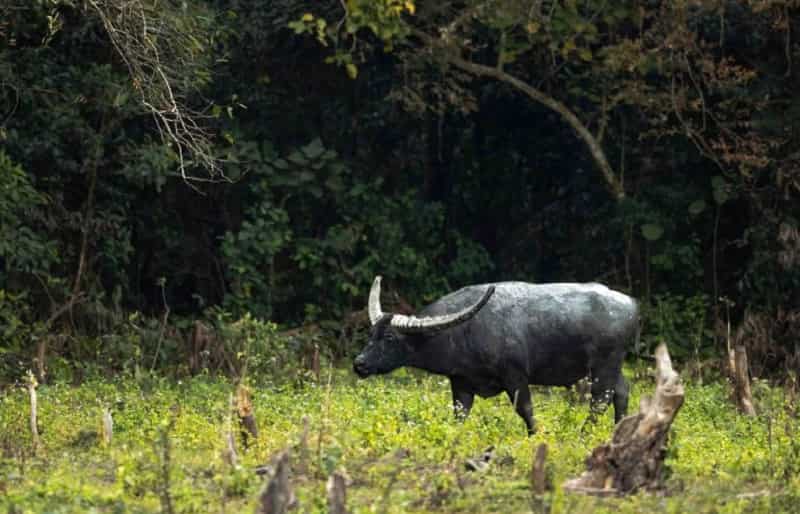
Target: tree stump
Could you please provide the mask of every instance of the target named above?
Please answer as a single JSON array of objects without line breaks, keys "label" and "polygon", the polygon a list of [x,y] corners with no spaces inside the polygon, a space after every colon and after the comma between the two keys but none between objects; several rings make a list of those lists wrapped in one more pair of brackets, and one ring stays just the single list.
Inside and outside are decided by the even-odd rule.
[{"label": "tree stump", "polygon": [[539,444],[534,453],[530,478],[531,488],[534,495],[539,496],[544,494],[548,485],[545,464],[547,452],[547,445],[544,443]]},{"label": "tree stump", "polygon": [[36,388],[38,387],[38,383],[34,375],[31,371],[28,371],[27,386],[29,394],[30,408],[30,427],[34,455],[40,447],[40,441],[38,423],[38,402]]},{"label": "tree stump", "polygon": [[531,509],[534,514],[546,514],[550,512],[551,505],[550,500],[545,494],[550,488],[546,467],[547,445],[544,443],[539,444],[534,453],[530,476],[531,492]]},{"label": "tree stump", "polygon": [[734,366],[733,370],[734,390],[735,399],[738,407],[741,413],[747,416],[753,416],[756,414],[753,402],[750,384],[748,360],[746,350],[743,345],[736,345],[734,351]]},{"label": "tree stump", "polygon": [[586,494],[603,495],[615,495],[628,494],[643,488],[651,490],[661,488],[663,481],[662,475],[669,429],[684,400],[684,389],[679,376],[673,369],[666,345],[662,343],[655,351],[656,371],[656,390],[653,399],[643,397],[640,403],[640,412],[636,415],[625,417],[616,427],[610,443],[598,446],[586,460],[587,470],[581,476],[564,483],[564,490]]},{"label": "tree stump", "polygon": [[269,481],[260,494],[258,505],[255,511],[256,514],[283,514],[297,505],[297,501],[289,479],[289,455],[286,450],[278,455],[274,462],[274,470]]},{"label": "tree stump", "polygon": [[101,440],[104,446],[107,446],[111,444],[113,437],[113,420],[110,409],[106,406],[104,406],[101,419]]},{"label": "tree stump", "polygon": [[239,419],[240,431],[243,441],[245,449],[249,449],[249,436],[256,440],[259,434],[256,420],[254,412],[250,390],[244,384],[238,384],[236,391],[236,411]]},{"label": "tree stump", "polygon": [[326,486],[328,509],[329,514],[347,514],[346,501],[346,480],[344,475],[337,471],[330,476]]}]

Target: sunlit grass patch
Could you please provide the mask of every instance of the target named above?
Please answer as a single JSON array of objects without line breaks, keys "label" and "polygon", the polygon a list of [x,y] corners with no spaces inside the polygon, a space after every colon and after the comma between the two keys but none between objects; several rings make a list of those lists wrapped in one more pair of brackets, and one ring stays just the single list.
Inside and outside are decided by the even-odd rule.
[{"label": "sunlit grass patch", "polygon": [[[254,472],[278,451],[289,448],[292,454],[293,478],[302,512],[325,512],[325,481],[331,472],[342,469],[349,478],[348,503],[352,512],[530,512],[529,473],[533,449],[540,443],[548,444],[548,473],[556,489],[546,497],[554,512],[731,512],[791,512],[799,492],[800,446],[797,436],[798,422],[781,390],[762,385],[756,390],[760,416],[743,418],[730,403],[725,384],[686,385],[686,402],[674,425],[666,460],[671,472],[665,497],[641,493],[625,499],[597,499],[564,494],[558,485],[582,472],[586,455],[612,435],[612,412],[606,413],[597,424],[585,424],[589,406],[562,388],[532,388],[538,432],[526,438],[524,426],[504,395],[477,400],[467,421],[454,422],[447,380],[411,371],[359,381],[346,371],[325,371],[319,382],[276,384],[252,380],[253,403],[261,434],[246,451],[239,440],[239,469],[232,470],[221,458],[233,383],[205,376],[181,382],[124,378],[113,381],[91,381],[79,387],[58,384],[39,387],[42,448],[33,456],[28,426],[26,393],[22,389],[5,391],[0,404],[0,502],[3,508],[34,512],[162,512],[165,500],[173,503],[176,512],[234,512],[251,509],[264,480]],[[100,443],[100,422],[103,406],[113,412],[114,436],[109,446]],[[468,472],[465,461],[492,447],[492,461],[485,472]],[[654,386],[644,378],[632,384],[631,411]],[[166,430],[169,437],[169,463],[165,462],[160,436]],[[169,479],[168,500],[163,489],[165,468]],[[304,445],[300,444],[305,418],[309,421]]]}]

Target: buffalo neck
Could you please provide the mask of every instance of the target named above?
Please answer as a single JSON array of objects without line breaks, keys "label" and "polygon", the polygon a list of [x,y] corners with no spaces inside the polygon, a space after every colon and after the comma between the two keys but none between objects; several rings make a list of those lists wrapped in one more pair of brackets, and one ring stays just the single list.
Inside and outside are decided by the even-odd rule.
[{"label": "buffalo neck", "polygon": [[410,342],[413,349],[410,353],[407,365],[436,374],[445,375],[451,375],[453,369],[457,364],[456,339],[453,328],[440,332],[414,335]]}]

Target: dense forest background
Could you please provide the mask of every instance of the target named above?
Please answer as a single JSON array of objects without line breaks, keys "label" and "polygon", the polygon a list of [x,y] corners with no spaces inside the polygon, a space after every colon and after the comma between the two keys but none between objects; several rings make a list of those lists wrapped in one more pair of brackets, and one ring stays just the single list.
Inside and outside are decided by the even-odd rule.
[{"label": "dense forest background", "polygon": [[10,381],[32,367],[41,375],[79,378],[87,372],[166,368],[187,373],[205,368],[236,371],[242,348],[257,349],[262,360],[249,365],[274,366],[278,355],[293,366],[317,347],[328,360],[346,357],[361,345],[367,294],[374,275],[383,274],[395,309],[407,311],[466,284],[494,280],[598,281],[636,296],[644,304],[644,353],[660,339],[668,339],[674,357],[700,362],[716,359],[732,340],[747,344],[755,374],[786,372],[800,364],[800,3],[795,0],[599,1],[471,1],[466,2],[250,0],[6,0],[0,8],[0,373]]}]

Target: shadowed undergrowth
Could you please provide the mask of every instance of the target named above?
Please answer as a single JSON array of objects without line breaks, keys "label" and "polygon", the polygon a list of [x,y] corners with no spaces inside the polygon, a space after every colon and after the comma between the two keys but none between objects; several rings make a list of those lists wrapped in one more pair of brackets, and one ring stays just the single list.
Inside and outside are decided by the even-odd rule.
[{"label": "shadowed undergrowth", "polygon": [[[724,384],[687,385],[685,405],[676,419],[667,462],[671,469],[665,497],[641,494],[625,499],[598,499],[564,494],[558,485],[581,472],[588,453],[612,434],[610,411],[598,424],[581,429],[589,409],[563,389],[534,389],[534,407],[539,430],[533,438],[524,437],[524,425],[503,396],[477,401],[470,418],[462,424],[452,421],[448,383],[440,378],[404,371],[386,377],[357,382],[349,372],[324,372],[320,384],[308,383],[275,386],[255,380],[250,384],[261,437],[246,450],[239,443],[239,468],[231,469],[221,458],[232,383],[204,377],[182,382],[126,378],[110,382],[90,382],[77,388],[59,384],[39,388],[39,413],[42,445],[34,456],[28,426],[27,394],[23,389],[7,390],[0,400],[0,507],[9,512],[222,512],[252,511],[263,480],[253,471],[279,450],[290,447],[299,512],[326,512],[325,481],[334,470],[344,470],[349,480],[348,506],[352,512],[529,512],[531,508],[529,477],[533,448],[541,442],[549,444],[548,473],[556,487],[546,498],[554,513],[627,512],[790,512],[800,499],[800,443],[796,434],[800,427],[791,403],[782,390],[760,385],[756,388],[759,417],[742,418],[730,404]],[[494,457],[485,472],[467,472],[463,463],[492,445]],[[110,445],[100,443],[102,407],[109,406],[114,418],[114,436]],[[641,394],[653,391],[649,380],[633,383],[631,405],[636,406]],[[304,415],[310,419],[306,445],[300,444]],[[162,434],[168,434],[169,450],[165,453]]]}]

